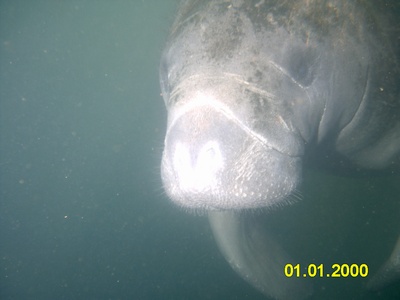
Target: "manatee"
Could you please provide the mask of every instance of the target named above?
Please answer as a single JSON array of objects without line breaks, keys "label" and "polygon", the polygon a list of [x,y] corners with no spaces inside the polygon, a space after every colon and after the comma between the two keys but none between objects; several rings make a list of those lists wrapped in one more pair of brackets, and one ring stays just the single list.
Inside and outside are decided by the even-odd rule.
[{"label": "manatee", "polygon": [[[267,228],[261,225],[254,213],[277,207],[281,209],[299,201],[297,196],[305,169],[314,167],[330,171],[357,173],[362,172],[398,174],[400,168],[400,4],[395,1],[303,0],[296,1],[274,0],[188,0],[181,2],[161,59],[160,70],[160,83],[163,97],[168,113],[168,118],[161,170],[164,189],[171,200],[188,211],[207,214],[217,243],[222,253],[235,271],[266,296],[275,299],[305,299],[313,293],[313,282],[306,278],[287,278],[282,274],[286,263],[294,261],[289,249],[284,249]],[[379,289],[400,278],[400,242],[396,243],[389,258],[367,285],[372,289]]]}]

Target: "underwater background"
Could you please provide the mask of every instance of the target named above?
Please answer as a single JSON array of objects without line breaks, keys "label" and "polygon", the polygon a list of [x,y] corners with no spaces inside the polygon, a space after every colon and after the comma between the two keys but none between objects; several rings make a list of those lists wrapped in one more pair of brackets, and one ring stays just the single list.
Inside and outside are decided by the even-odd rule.
[{"label": "underwater background", "polygon": [[[206,217],[188,213],[170,203],[163,191],[160,176],[160,165],[167,115],[160,92],[158,74],[159,62],[178,1],[146,0],[123,1],[90,0],[52,1],[41,0],[31,1],[0,1],[0,299],[266,299],[234,273],[217,249]],[[315,249],[315,262],[335,262],[336,252],[343,261],[350,262],[361,256],[375,271],[389,254],[400,228],[399,178],[388,177],[352,179],[308,171],[301,192],[305,208],[299,203],[290,207],[285,215],[271,212],[270,224],[281,240],[290,235],[291,220],[298,216],[306,229],[320,228],[319,233],[308,238],[306,247]],[[314,299],[400,299],[400,287],[397,283],[382,291],[372,293],[359,288],[364,282],[354,285],[348,279],[325,280],[322,289],[315,291]],[[301,250],[301,241],[292,246]]]}]

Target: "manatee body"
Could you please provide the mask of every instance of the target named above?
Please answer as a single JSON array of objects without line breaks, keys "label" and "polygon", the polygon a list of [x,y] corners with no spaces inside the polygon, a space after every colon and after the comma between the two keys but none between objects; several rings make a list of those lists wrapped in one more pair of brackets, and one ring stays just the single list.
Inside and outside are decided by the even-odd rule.
[{"label": "manatee body", "polygon": [[[223,254],[238,273],[267,296],[278,299],[301,299],[311,295],[311,285],[304,280],[289,280],[282,275],[284,261],[290,261],[290,257],[269,234],[252,220],[251,214],[242,214],[243,210],[279,206],[293,202],[302,177],[302,166],[317,161],[320,166],[338,163],[347,169],[395,172],[400,170],[400,23],[397,16],[400,12],[400,4],[390,1],[306,0],[301,1],[269,0],[216,0],[212,1],[188,0],[181,3],[160,65],[160,79],[163,96],[168,112],[168,120],[161,171],[164,188],[173,202],[189,210],[207,211],[215,237]],[[399,277],[400,261],[400,242],[380,273],[369,283],[373,287],[379,287]]]}]

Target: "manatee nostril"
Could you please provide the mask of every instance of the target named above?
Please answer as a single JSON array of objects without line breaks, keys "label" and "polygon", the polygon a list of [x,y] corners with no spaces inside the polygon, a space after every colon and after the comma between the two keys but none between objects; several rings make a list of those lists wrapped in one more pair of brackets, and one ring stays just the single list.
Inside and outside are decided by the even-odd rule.
[{"label": "manatee nostril", "polygon": [[208,156],[213,157],[216,155],[216,150],[213,146],[209,145],[207,145],[209,146],[205,148],[204,151]]},{"label": "manatee nostril", "polygon": [[219,143],[215,141],[209,141],[199,148],[198,145],[193,145],[189,146],[186,144],[179,142],[176,144],[173,156],[173,167],[177,176],[181,189],[186,190],[203,190],[215,187],[218,182],[218,172],[223,168],[223,160],[219,145]]},{"label": "manatee nostril", "polygon": [[197,159],[196,166],[200,168],[206,168],[206,167],[210,169],[210,171],[219,169],[222,165],[222,157],[219,145],[216,141],[208,141],[200,150]]}]

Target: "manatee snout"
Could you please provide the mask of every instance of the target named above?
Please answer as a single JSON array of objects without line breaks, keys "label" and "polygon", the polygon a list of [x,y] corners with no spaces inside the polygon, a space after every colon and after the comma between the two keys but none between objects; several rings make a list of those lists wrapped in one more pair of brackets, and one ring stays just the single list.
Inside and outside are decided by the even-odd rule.
[{"label": "manatee snout", "polygon": [[300,168],[300,160],[281,153],[265,144],[248,128],[237,119],[232,112],[210,105],[194,105],[189,108],[183,107],[170,112],[162,163],[162,177],[165,189],[170,198],[177,204],[186,208],[209,210],[254,208],[268,206],[281,202],[294,190],[298,183]]}]

